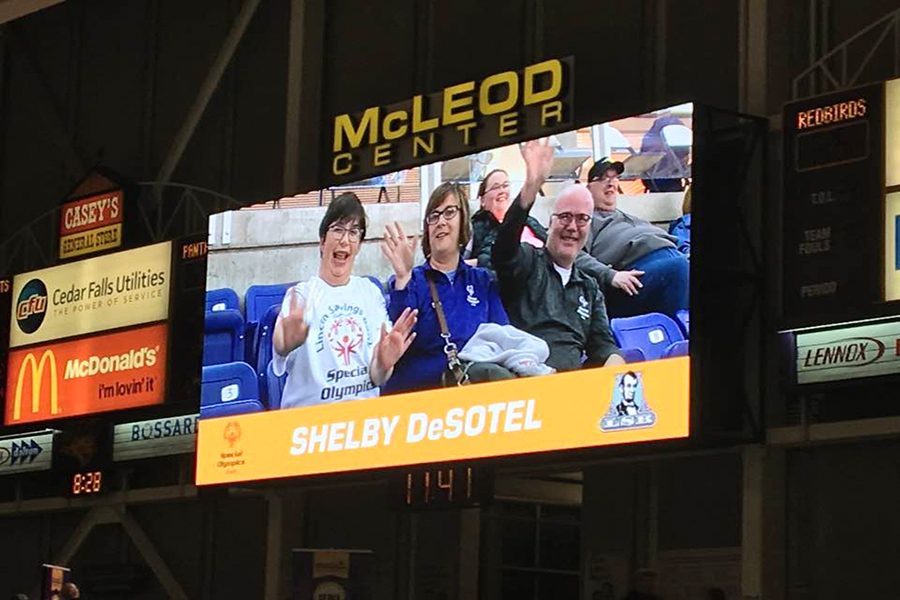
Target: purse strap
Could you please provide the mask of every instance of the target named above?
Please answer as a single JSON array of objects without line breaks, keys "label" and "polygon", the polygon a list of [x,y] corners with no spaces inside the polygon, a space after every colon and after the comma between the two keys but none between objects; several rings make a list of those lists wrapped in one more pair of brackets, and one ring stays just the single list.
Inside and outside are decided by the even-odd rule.
[{"label": "purse strap", "polygon": [[451,341],[451,337],[442,304],[433,279],[426,274],[426,278],[430,291],[432,299],[432,305],[435,310],[441,332],[440,334],[444,341],[443,351],[447,359],[448,368],[453,374],[456,379],[458,386],[468,382],[468,374],[458,357],[458,349],[455,343]]}]

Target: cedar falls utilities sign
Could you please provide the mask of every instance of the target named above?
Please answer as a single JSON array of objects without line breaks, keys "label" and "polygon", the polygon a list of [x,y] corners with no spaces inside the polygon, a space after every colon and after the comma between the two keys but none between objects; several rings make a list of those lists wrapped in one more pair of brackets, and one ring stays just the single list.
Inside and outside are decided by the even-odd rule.
[{"label": "cedar falls utilities sign", "polygon": [[492,75],[480,81],[466,81],[428,95],[417,95],[410,99],[386,107],[374,106],[355,114],[341,114],[334,117],[331,139],[331,156],[324,179],[347,181],[433,161],[438,157],[443,159],[570,129],[573,115],[572,104],[573,59],[550,59],[530,66],[520,71],[506,71]]},{"label": "cedar falls utilities sign", "polygon": [[900,373],[900,321],[894,321],[832,330],[796,334],[797,382],[803,384],[852,379]]},{"label": "cedar falls utilities sign", "polygon": [[171,277],[171,242],[154,245],[17,275],[13,281],[12,297],[13,307],[10,324],[10,347],[12,348],[124,327],[165,320],[168,316],[169,288]]}]

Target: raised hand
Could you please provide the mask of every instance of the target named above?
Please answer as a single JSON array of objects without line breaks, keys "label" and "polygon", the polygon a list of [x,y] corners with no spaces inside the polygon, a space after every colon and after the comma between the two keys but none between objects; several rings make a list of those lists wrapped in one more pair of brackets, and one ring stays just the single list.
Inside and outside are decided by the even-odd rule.
[{"label": "raised hand", "polygon": [[621,290],[630,296],[637,295],[643,286],[639,278],[645,272],[638,270],[631,270],[627,271],[617,271],[613,277],[612,282],[612,286]]},{"label": "raised hand", "polygon": [[416,334],[413,330],[417,321],[417,310],[411,309],[407,307],[396,321],[388,333],[386,324],[382,324],[380,338],[375,351],[375,367],[373,371],[384,377],[381,381],[375,381],[376,377],[372,379],[379,385],[387,379],[387,375],[415,339]]},{"label": "raised hand", "polygon": [[554,153],[554,149],[549,143],[549,138],[541,138],[528,141],[521,145],[520,150],[526,165],[526,182],[534,184],[539,188],[549,176],[553,161]]},{"label": "raised hand", "polygon": [[274,349],[280,356],[286,356],[293,350],[305,342],[309,332],[309,326],[306,322],[305,317],[307,308],[297,292],[292,288],[289,303],[289,309],[287,315],[279,315],[273,336]]},{"label": "raised hand", "polygon": [[526,177],[520,195],[523,208],[528,209],[532,206],[543,183],[549,176],[553,162],[554,148],[550,146],[548,138],[530,140],[519,146],[526,168]]},{"label": "raised hand", "polygon": [[395,289],[404,289],[411,278],[411,273],[418,241],[417,236],[408,239],[400,223],[395,222],[393,225],[389,224],[385,227],[385,232],[381,247],[382,254],[389,260],[396,275]]}]

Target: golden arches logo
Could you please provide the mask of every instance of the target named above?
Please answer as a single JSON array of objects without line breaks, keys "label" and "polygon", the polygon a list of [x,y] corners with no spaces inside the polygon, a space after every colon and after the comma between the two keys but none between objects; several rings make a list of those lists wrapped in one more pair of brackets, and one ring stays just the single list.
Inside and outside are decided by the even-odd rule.
[{"label": "golden arches logo", "polygon": [[42,387],[43,376],[45,368],[49,366],[50,382],[50,398],[51,414],[55,415],[60,412],[58,402],[58,387],[57,366],[55,356],[52,350],[47,349],[42,353],[40,360],[36,359],[34,353],[28,353],[19,368],[14,400],[13,421],[21,419],[22,390],[27,366],[30,367],[32,386],[31,390],[32,402],[31,410],[33,414],[39,412],[41,404],[41,398],[40,394]]}]

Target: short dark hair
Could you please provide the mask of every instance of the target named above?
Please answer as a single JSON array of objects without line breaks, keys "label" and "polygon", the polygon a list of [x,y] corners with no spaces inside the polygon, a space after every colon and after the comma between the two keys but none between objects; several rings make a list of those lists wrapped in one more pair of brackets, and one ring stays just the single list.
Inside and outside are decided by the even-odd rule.
[{"label": "short dark hair", "polygon": [[639,381],[639,379],[637,375],[634,371],[626,371],[622,376],[619,383],[620,386],[624,386],[624,381],[626,377],[630,377],[634,379],[636,380],[634,381]]},{"label": "short dark hair", "polygon": [[508,173],[505,169],[499,168],[495,168],[489,172],[484,176],[480,182],[477,193],[477,197],[479,198],[483,197],[486,192],[487,181],[495,174],[500,173],[506,174],[508,177]]},{"label": "short dark hair", "polygon": [[423,222],[422,251],[427,260],[431,255],[430,240],[429,241],[427,217],[434,210],[451,194],[456,197],[460,208],[460,229],[458,243],[460,249],[464,248],[468,243],[471,237],[471,227],[469,215],[468,197],[464,187],[456,183],[446,182],[437,187],[430,196],[425,210]]},{"label": "short dark hair", "polygon": [[366,214],[361,202],[356,194],[351,192],[345,192],[336,197],[329,205],[320,223],[319,230],[320,241],[324,240],[330,227],[335,223],[350,222],[356,222],[361,230],[361,240],[365,238],[367,222]]}]

